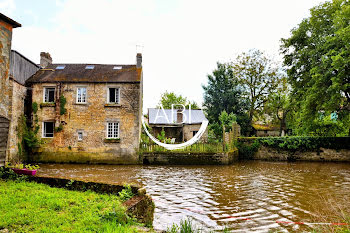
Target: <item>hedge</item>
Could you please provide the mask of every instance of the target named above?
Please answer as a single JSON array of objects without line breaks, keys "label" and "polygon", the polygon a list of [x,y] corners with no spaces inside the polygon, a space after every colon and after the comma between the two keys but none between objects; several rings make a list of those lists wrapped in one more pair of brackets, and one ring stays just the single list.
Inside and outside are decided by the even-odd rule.
[{"label": "hedge", "polygon": [[249,154],[256,152],[261,144],[262,145],[268,147],[292,152],[299,151],[317,151],[321,148],[333,149],[337,150],[344,149],[350,149],[350,137],[326,137],[304,136],[298,136],[296,137],[242,137],[238,139],[236,144],[240,152],[244,153],[248,156],[253,156]]}]

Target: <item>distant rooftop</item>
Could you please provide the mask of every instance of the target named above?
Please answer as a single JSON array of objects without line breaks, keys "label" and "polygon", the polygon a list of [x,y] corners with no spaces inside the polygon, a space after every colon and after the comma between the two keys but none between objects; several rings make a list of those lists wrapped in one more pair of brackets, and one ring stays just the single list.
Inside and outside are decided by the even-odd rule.
[{"label": "distant rooftop", "polygon": [[24,85],[27,79],[29,78],[38,71],[40,67],[36,64],[17,51],[13,50],[11,50],[10,59],[10,76],[19,83],[23,85]]},{"label": "distant rooftop", "polygon": [[[149,108],[148,110],[149,118],[149,124],[167,125],[170,121],[170,124],[175,124],[177,121],[177,111],[178,110],[174,109],[173,113],[171,109],[164,109],[164,113],[162,109],[153,108]],[[190,123],[189,118],[190,113],[188,109],[187,108],[184,112],[185,117],[183,117],[184,123],[185,124],[198,124],[202,123],[203,121],[208,119],[204,116],[204,112],[200,109],[197,109],[191,110],[191,123]],[[166,117],[164,114],[165,111]],[[169,122],[167,120],[168,118]]]},{"label": "distant rooftop", "polygon": [[[141,81],[141,68],[136,68],[136,65],[121,65],[89,64],[50,64],[43,69],[39,70],[37,73],[27,80],[27,83],[63,82],[74,83],[97,83],[101,82],[108,83],[137,83]],[[119,69],[115,69],[116,66]]]}]

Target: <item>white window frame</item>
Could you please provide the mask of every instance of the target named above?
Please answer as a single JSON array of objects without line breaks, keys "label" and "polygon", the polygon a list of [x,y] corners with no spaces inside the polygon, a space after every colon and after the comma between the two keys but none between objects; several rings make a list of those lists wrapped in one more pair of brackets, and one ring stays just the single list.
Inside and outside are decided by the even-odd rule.
[{"label": "white window frame", "polygon": [[[55,132],[54,133],[55,129],[55,122],[53,121],[43,121],[42,124],[42,138],[54,138]],[[54,136],[50,137],[45,136],[45,123],[52,123],[53,125],[53,131],[52,135]]]},{"label": "white window frame", "polygon": [[[43,103],[54,103],[55,101],[56,89],[53,85],[52,87],[48,86],[46,87],[44,87],[43,94]],[[46,90],[49,89],[54,89],[54,101],[52,102],[46,101],[46,97],[45,99],[46,95]]]},{"label": "white window frame", "polygon": [[[107,103],[112,104],[120,104],[120,87],[114,86],[108,86],[107,91]],[[116,102],[110,102],[110,89],[113,88],[118,90],[118,101]]]},{"label": "white window frame", "polygon": [[[80,86],[76,88],[76,103],[79,104],[86,104],[87,102],[88,95],[87,92],[87,87],[85,86]],[[79,89],[85,89],[85,102],[79,102]]]},{"label": "white window frame", "polygon": [[[83,141],[84,137],[84,135],[83,131],[79,130],[77,133],[78,139],[78,141]],[[79,136],[81,133],[81,139]]]},{"label": "white window frame", "polygon": [[[112,122],[107,122],[106,125],[106,138],[109,139],[119,139],[120,137],[120,123],[116,121],[110,121]],[[118,124],[118,126],[117,137],[109,137],[109,124]],[[114,130],[112,130],[112,134],[114,134]],[[112,128],[113,129],[114,129],[113,125]]]}]

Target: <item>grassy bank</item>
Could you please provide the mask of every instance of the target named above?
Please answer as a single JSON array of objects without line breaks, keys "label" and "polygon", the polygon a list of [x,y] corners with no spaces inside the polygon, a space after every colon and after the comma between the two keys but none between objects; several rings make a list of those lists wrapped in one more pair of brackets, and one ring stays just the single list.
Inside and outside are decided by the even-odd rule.
[{"label": "grassy bank", "polygon": [[137,232],[135,227],[136,223],[126,215],[125,210],[118,196],[113,195],[99,194],[90,191],[84,192],[74,191],[57,188],[53,188],[43,184],[38,184],[33,182],[4,180],[0,180],[0,230],[5,228],[12,232]]}]

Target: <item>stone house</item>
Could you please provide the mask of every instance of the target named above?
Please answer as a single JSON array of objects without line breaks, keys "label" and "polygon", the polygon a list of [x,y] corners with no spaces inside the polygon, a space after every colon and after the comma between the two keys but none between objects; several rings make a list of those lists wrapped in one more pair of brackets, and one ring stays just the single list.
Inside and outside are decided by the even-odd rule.
[{"label": "stone house", "polygon": [[278,136],[280,136],[280,130],[279,126],[275,125],[271,125],[257,124],[252,124],[253,130],[254,135],[255,135],[258,137]]},{"label": "stone house", "polygon": [[43,142],[34,154],[32,160],[36,162],[63,162],[88,163],[134,164],[139,162],[138,150],[140,138],[142,109],[142,54],[136,54],[136,65],[71,64],[53,64],[51,57],[48,53],[41,53],[41,69],[25,82],[30,91],[29,95],[31,101],[30,106],[37,106],[37,110],[33,107],[32,112],[33,125],[39,127],[38,135]]},{"label": "stone house", "polygon": [[0,166],[4,165],[5,161],[19,160],[19,146],[18,148],[19,139],[17,134],[18,126],[18,120],[24,113],[26,90],[24,83],[31,76],[40,68],[40,67],[16,51],[11,50],[12,34],[13,29],[21,26],[20,24],[4,15],[0,13],[0,94]]},{"label": "stone house", "polygon": [[[148,123],[152,131],[152,135],[156,137],[163,129],[165,132],[165,136],[174,140],[175,138],[175,142],[182,142],[190,140],[199,130],[203,121],[207,119],[201,109],[196,109],[190,110],[186,109],[183,113],[180,113],[184,110],[176,110],[175,108],[173,112],[171,109],[164,109],[164,113],[161,109],[152,108],[148,108]],[[201,139],[202,142],[207,142],[208,138],[208,128],[202,136]]]}]

